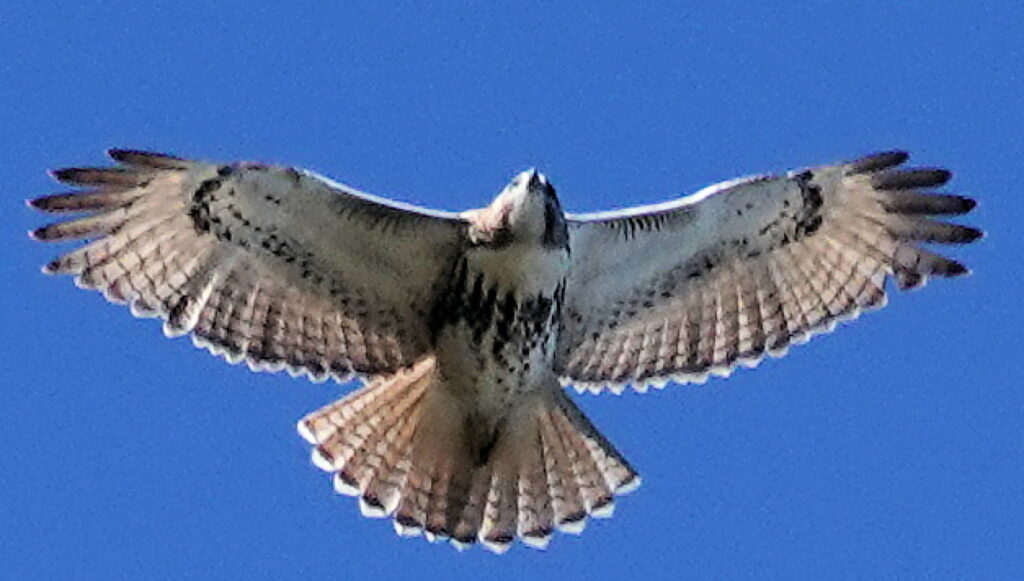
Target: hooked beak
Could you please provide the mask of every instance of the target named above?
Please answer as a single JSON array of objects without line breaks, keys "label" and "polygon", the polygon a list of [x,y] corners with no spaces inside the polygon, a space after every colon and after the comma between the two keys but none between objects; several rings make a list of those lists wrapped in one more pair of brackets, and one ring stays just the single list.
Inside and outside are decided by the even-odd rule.
[{"label": "hooked beak", "polygon": [[538,189],[544,185],[543,182],[535,167],[528,170],[527,179],[527,185],[528,189]]},{"label": "hooked beak", "polygon": [[536,168],[531,168],[525,172],[526,184],[526,189],[529,191],[533,191],[550,190],[550,186],[547,178],[536,170]]}]

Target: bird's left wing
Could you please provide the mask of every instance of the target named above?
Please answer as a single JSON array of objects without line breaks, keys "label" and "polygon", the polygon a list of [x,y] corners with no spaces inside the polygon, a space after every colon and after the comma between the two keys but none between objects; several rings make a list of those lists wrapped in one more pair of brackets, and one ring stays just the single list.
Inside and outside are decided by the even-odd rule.
[{"label": "bird's left wing", "polygon": [[432,302],[462,242],[466,224],[454,214],[420,209],[365,194],[303,170],[252,163],[218,164],[128,150],[111,150],[118,167],[65,169],[52,172],[57,179],[86,189],[32,200],[29,205],[44,212],[88,214],[37,229],[32,236],[43,241],[90,239],[89,243],[56,259],[44,268],[49,273],[75,275],[79,286],[101,290],[109,300],[130,304],[135,315],[162,317],[168,336],[190,333],[197,344],[236,363],[245,359],[253,369],[284,369],[319,380],[331,376],[343,381],[353,372],[365,375],[388,373],[412,364],[430,348],[429,319]]},{"label": "bird's left wing", "polygon": [[906,153],[889,151],[850,162],[775,175],[739,179],[713,186],[686,198],[664,204],[596,214],[569,216],[571,263],[555,369],[564,382],[596,392],[607,386],[617,391],[630,384],[640,390],[669,381],[703,381],[709,373],[727,375],[737,364],[755,365],[765,353],[781,357],[790,344],[804,342],[811,334],[832,329],[836,322],[884,304],[886,277],[893,276],[901,288],[920,286],[930,276],[957,276],[968,271],[962,264],[922,248],[916,243],[967,243],[979,238],[980,230],[930,219],[928,215],[961,215],[975,206],[970,198],[922,191],[945,183],[951,175],[942,169],[901,169]]}]

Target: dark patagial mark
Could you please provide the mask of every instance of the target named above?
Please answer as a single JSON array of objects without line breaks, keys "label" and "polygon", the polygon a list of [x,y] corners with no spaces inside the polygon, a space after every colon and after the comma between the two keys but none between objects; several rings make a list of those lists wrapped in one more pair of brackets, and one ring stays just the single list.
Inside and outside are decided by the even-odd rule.
[{"label": "dark patagial mark", "polygon": [[223,182],[223,177],[215,177],[202,181],[193,194],[191,202],[188,210],[188,214],[192,220],[197,233],[204,234],[210,231],[213,220],[210,205],[215,199],[214,192],[220,188]]},{"label": "dark patagial mark", "polygon": [[[273,232],[275,228],[271,226],[255,224],[235,205],[236,187],[225,188],[225,181],[237,171],[234,166],[220,166],[217,171],[217,176],[202,181],[193,193],[187,212],[197,233],[214,235],[219,241],[233,243],[244,248],[260,249],[290,264],[296,263],[301,269],[301,277],[318,284],[323,282],[323,276],[317,273],[313,254],[303,250],[294,241]],[[219,204],[215,209],[214,204]]]},{"label": "dark patagial mark", "polygon": [[814,175],[808,171],[795,176],[799,186],[802,200],[802,208],[796,218],[795,235],[793,240],[799,240],[814,234],[822,224],[821,208],[823,204],[823,200],[820,186],[813,181]]}]

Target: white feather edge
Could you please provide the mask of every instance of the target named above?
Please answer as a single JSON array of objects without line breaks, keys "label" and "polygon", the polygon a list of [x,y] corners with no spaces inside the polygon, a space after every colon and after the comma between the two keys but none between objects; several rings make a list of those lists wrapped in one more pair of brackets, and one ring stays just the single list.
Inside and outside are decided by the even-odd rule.
[{"label": "white feather edge", "polygon": [[300,436],[310,444],[315,445],[319,445],[319,442],[310,428],[308,427],[306,417],[297,422],[296,429]]},{"label": "white feather edge", "polygon": [[552,532],[544,535],[532,536],[520,535],[521,542],[526,545],[532,548],[540,550],[546,550],[550,543],[553,535]]},{"label": "white feather edge", "polygon": [[585,530],[587,523],[586,516],[577,520],[571,521],[564,521],[556,524],[556,529],[564,533],[575,535],[580,535]]},{"label": "white feather edge", "polygon": [[244,362],[252,371],[275,373],[284,371],[293,377],[305,376],[314,383],[325,383],[329,378],[339,383],[345,383],[360,375],[354,372],[339,374],[335,372],[314,373],[304,366],[293,366],[283,362],[260,362],[240,353],[235,353],[215,345],[208,340],[194,334],[190,325],[180,329],[170,327],[167,322],[167,310],[161,306],[155,309],[142,308],[136,294],[127,295],[123,299],[113,294],[109,285],[99,286],[85,282],[79,274],[73,278],[74,285],[82,290],[98,290],[107,302],[119,305],[127,305],[132,316],[141,319],[159,318],[163,320],[162,331],[166,338],[173,339],[188,335],[196,348],[203,349],[233,365],[238,365]]},{"label": "white feather edge", "polygon": [[496,554],[504,554],[511,548],[512,542],[501,543],[493,541],[481,536],[479,539],[480,543],[488,550]]},{"label": "white feather edge", "polygon": [[[741,367],[751,369],[755,368],[768,356],[775,359],[784,357],[792,346],[805,344],[815,336],[828,334],[834,331],[840,323],[846,323],[859,318],[862,314],[884,308],[888,302],[888,294],[883,292],[878,304],[861,306],[852,309],[848,312],[829,319],[789,338],[788,342],[773,349],[768,349],[757,357],[739,359],[729,366],[714,366],[701,373],[678,373],[652,377],[642,380],[629,379],[621,382],[590,382],[578,381],[566,376],[559,376],[558,381],[564,387],[571,386],[578,393],[602,394],[606,389],[615,395],[621,395],[630,387],[637,393],[645,394],[650,386],[662,390],[669,382],[680,384],[705,384],[711,375],[725,378]],[[924,286],[929,277],[923,275],[921,284],[911,288],[916,289]]]},{"label": "white feather edge", "polygon": [[614,490],[615,495],[623,495],[631,493],[638,489],[642,483],[642,478],[637,474],[633,474],[632,478],[618,486]]}]

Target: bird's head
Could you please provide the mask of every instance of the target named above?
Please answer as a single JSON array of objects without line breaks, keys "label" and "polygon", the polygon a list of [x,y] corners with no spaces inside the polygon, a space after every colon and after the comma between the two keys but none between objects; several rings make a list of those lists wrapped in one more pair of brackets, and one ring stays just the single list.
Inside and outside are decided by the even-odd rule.
[{"label": "bird's head", "polygon": [[541,245],[547,248],[568,248],[568,237],[565,218],[555,191],[545,176],[534,169],[530,169],[515,176],[486,208],[466,212],[462,215],[470,222],[469,235],[473,243],[486,246],[501,247],[517,241]]}]

